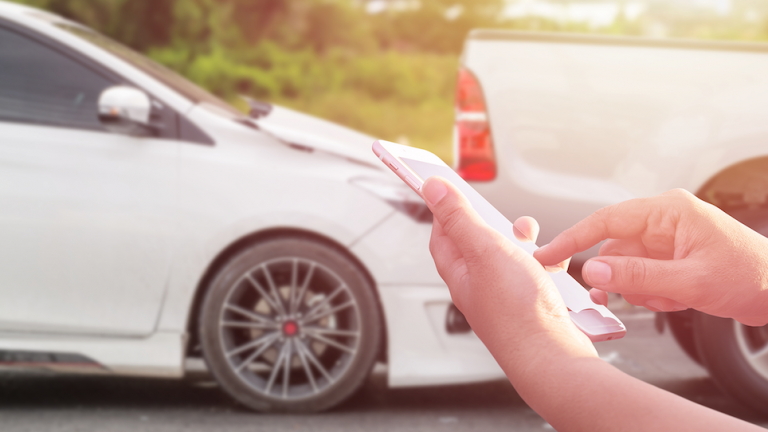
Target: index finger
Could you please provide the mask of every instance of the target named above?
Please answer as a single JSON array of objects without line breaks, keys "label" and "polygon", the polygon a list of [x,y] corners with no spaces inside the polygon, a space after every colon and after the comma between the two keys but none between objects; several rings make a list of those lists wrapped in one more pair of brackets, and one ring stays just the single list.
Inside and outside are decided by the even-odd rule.
[{"label": "index finger", "polygon": [[648,227],[648,220],[660,211],[659,203],[653,203],[653,198],[647,199],[634,199],[600,209],[594,213],[560,234],[550,243],[534,252],[534,256],[542,265],[549,266],[559,263],[579,252],[585,251],[605,239],[623,239],[638,236]]}]

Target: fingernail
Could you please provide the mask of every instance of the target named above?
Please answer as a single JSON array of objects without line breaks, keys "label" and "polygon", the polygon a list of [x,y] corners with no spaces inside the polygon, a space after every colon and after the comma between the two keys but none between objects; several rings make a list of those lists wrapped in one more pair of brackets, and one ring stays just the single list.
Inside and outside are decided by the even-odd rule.
[{"label": "fingernail", "polygon": [[550,273],[557,273],[564,270],[567,270],[562,267],[558,265],[553,265],[555,266],[544,266],[545,270]]},{"label": "fingernail", "polygon": [[423,192],[424,196],[429,203],[434,205],[438,203],[447,193],[447,189],[443,182],[439,180],[435,179],[428,179],[423,186]]},{"label": "fingernail", "polygon": [[611,281],[611,267],[607,264],[600,261],[590,260],[585,263],[583,271],[586,280],[593,286],[601,286],[607,284]]},{"label": "fingernail", "polygon": [[654,308],[657,311],[668,312],[672,312],[684,310],[688,309],[687,305],[671,300],[663,301],[659,299],[650,299],[645,302],[646,307]]},{"label": "fingernail", "polygon": [[652,299],[645,302],[646,308],[650,309],[656,312],[662,312],[666,311],[664,307],[663,306],[661,301],[656,299]]},{"label": "fingernail", "polygon": [[591,299],[593,303],[605,306],[607,306],[607,292],[594,288],[589,290],[590,299]]}]

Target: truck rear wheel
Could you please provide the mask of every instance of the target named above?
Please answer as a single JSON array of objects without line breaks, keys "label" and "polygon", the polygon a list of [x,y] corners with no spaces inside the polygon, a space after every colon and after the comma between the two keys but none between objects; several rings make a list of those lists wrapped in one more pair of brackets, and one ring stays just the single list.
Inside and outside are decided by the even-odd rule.
[{"label": "truck rear wheel", "polygon": [[694,339],[693,317],[696,312],[689,310],[684,311],[665,313],[665,317],[669,326],[671,332],[678,344],[689,357],[698,364],[702,363],[696,347],[696,343]]},{"label": "truck rear wheel", "polygon": [[722,391],[743,404],[763,414],[768,414],[768,326],[758,327],[745,326],[733,320],[697,313],[694,318],[695,336],[698,352],[712,379]]}]

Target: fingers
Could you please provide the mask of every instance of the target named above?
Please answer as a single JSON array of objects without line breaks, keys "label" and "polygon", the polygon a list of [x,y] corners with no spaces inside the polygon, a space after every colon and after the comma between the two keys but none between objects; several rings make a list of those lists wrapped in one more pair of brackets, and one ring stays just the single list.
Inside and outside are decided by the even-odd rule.
[{"label": "fingers", "polygon": [[647,249],[639,238],[632,238],[630,239],[615,240],[611,239],[606,241],[600,248],[599,255],[602,256],[622,256],[649,257]]},{"label": "fingers", "polygon": [[569,258],[557,264],[552,266],[545,266],[545,268],[548,272],[555,273],[559,272],[560,271],[567,271],[571,260],[571,258]]},{"label": "fingers", "polygon": [[450,182],[436,176],[428,178],[422,188],[422,192],[429,207],[441,228],[441,233],[448,237],[461,255],[466,259],[478,259],[493,245],[490,230],[460,192]]},{"label": "fingers", "polygon": [[595,288],[591,288],[589,292],[591,300],[596,304],[607,306],[608,302],[608,297],[607,292]]},{"label": "fingers", "polygon": [[[528,216],[524,216],[517,219],[514,223],[514,234],[517,239],[524,242],[531,242],[535,243],[538,237],[539,231],[539,227],[538,222],[533,218]],[[545,268],[547,271],[555,273],[563,270],[567,270],[570,263],[570,257],[564,261],[552,266],[546,266]]]},{"label": "fingers", "polygon": [[643,300],[642,305],[648,304],[653,308],[661,310],[678,309],[685,306],[686,301],[695,293],[700,272],[682,260],[657,260],[645,258],[616,256],[603,256],[586,261],[582,270],[582,276],[587,284],[603,291],[622,293],[626,298],[630,295],[641,295],[648,296],[650,300],[657,298],[671,299],[675,304],[669,303],[664,301],[647,303],[649,300]]},{"label": "fingers", "polygon": [[651,310],[661,312],[671,312],[682,311],[688,309],[688,306],[682,303],[663,297],[655,297],[645,302],[643,306]]},{"label": "fingers", "polygon": [[668,298],[658,296],[638,295],[626,294],[622,297],[629,303],[635,305],[644,307],[654,312],[671,312],[680,311],[688,309],[686,305]]},{"label": "fingers", "polygon": [[435,263],[437,271],[446,283],[450,286],[459,286],[460,281],[464,270],[464,261],[461,253],[456,247],[452,240],[446,235],[438,219],[436,219],[433,224],[429,247]]},{"label": "fingers", "polygon": [[588,249],[605,239],[624,239],[638,236],[646,229],[648,220],[659,208],[649,204],[649,199],[635,199],[601,209],[591,215],[557,236],[550,244],[537,250],[534,254],[535,258],[544,265],[554,265],[577,253]]},{"label": "fingers", "polygon": [[523,216],[514,221],[514,234],[517,239],[524,242],[531,242],[535,243],[538,237],[540,228],[537,222],[534,218],[527,216]]},{"label": "fingers", "polygon": [[[623,296],[626,301],[631,304],[644,307],[655,312],[673,312],[688,309],[686,305],[664,297],[627,294]],[[589,292],[591,300],[596,304],[608,306],[608,292],[593,287]]]},{"label": "fingers", "polygon": [[429,247],[431,253],[435,259],[437,265],[444,264],[448,264],[462,258],[460,251],[456,247],[453,242],[445,233],[439,221],[435,220],[433,224]]}]

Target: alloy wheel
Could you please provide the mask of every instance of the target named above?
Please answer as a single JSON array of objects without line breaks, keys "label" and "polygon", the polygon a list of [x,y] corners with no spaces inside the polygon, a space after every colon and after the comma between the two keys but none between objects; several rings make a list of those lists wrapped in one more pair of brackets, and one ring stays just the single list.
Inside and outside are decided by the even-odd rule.
[{"label": "alloy wheel", "polygon": [[221,347],[231,371],[244,383],[264,397],[289,401],[315,396],[332,386],[343,376],[357,354],[362,336],[360,308],[351,290],[337,273],[317,261],[296,256],[273,259],[259,264],[247,271],[230,286],[219,314],[219,331]]}]

